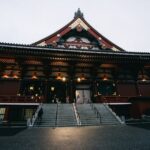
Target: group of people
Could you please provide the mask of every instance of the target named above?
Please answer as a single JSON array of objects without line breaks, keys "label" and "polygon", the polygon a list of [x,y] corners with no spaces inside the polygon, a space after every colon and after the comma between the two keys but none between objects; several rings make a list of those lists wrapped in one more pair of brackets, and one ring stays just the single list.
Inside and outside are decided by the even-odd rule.
[{"label": "group of people", "polygon": [[61,97],[58,98],[55,94],[52,100],[52,103],[69,103],[70,99],[69,101],[69,96],[66,97],[66,99]]}]

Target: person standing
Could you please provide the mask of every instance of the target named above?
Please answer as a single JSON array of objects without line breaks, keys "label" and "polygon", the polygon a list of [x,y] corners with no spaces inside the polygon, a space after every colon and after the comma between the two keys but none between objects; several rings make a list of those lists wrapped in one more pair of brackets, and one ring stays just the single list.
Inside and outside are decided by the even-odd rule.
[{"label": "person standing", "polygon": [[41,122],[43,114],[43,109],[42,107],[39,111],[38,116],[38,121]]}]

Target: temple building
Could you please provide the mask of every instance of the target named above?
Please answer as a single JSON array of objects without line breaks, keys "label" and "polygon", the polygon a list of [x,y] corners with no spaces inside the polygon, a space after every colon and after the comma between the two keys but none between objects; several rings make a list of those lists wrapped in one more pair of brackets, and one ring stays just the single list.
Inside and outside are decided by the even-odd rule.
[{"label": "temple building", "polygon": [[73,19],[65,26],[49,36],[29,45],[4,43],[0,43],[0,119],[9,122],[14,116],[18,116],[13,120],[23,118],[25,119],[29,116],[31,116],[39,103],[75,103],[79,104],[86,103],[109,103],[111,108],[126,116],[134,118],[138,118],[150,110],[150,53],[129,52],[121,48],[109,40],[93,28],[85,19],[83,14],[79,9],[75,14]]}]

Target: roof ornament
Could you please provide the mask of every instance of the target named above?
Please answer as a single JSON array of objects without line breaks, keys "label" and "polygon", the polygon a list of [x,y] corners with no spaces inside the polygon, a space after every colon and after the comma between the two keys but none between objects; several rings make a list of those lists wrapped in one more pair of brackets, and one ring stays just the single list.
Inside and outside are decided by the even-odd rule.
[{"label": "roof ornament", "polygon": [[77,17],[84,18],[84,16],[79,7],[76,13],[75,11],[74,19],[75,18],[79,18]]}]

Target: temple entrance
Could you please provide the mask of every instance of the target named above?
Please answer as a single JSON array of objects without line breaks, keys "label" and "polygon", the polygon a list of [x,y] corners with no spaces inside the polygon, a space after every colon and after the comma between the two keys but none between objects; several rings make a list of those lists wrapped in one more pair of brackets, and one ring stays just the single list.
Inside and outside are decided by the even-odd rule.
[{"label": "temple entrance", "polygon": [[37,97],[44,96],[45,88],[45,82],[41,80],[31,80],[27,79],[29,80],[22,80],[20,87],[19,94],[19,95],[24,96],[30,96],[34,98],[35,97]]},{"label": "temple entrance", "polygon": [[97,85],[97,90],[99,95],[108,96],[116,95],[116,87],[115,83],[114,83],[110,81],[101,81],[103,82],[99,82]]},{"label": "temple entrance", "polygon": [[87,85],[79,85],[81,86],[77,86],[76,89],[75,93],[76,99],[76,103],[81,104],[85,103],[89,103],[91,100],[91,94],[90,87]]},{"label": "temple entrance", "polygon": [[58,81],[54,81],[56,82],[49,82],[48,85],[48,97],[47,102],[50,103],[66,103],[66,83]]}]

